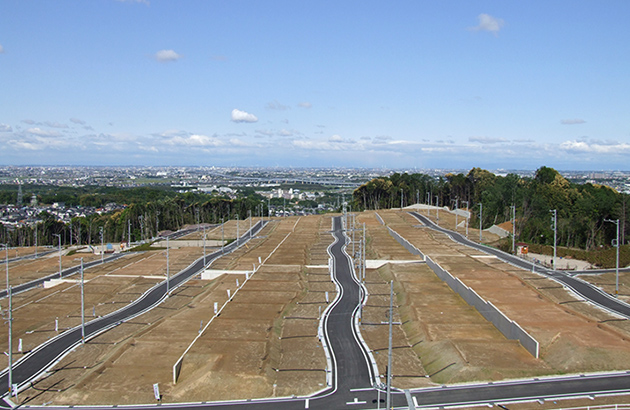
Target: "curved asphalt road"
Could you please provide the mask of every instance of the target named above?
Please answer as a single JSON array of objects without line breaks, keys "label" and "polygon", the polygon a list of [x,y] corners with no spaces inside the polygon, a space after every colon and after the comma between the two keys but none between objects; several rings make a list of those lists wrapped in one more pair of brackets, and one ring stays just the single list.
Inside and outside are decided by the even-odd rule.
[{"label": "curved asphalt road", "polygon": [[448,230],[438,226],[428,218],[416,212],[409,213],[425,225],[432,229],[443,233],[447,235],[453,240],[459,243],[492,255],[510,264],[525,270],[530,270],[534,269],[538,273],[546,275],[568,287],[585,299],[605,309],[623,316],[630,319],[630,305],[626,304],[588,283],[561,271],[553,271],[494,248],[479,244],[471,241],[459,233]]},{"label": "curved asphalt road", "polygon": [[[81,325],[65,332],[41,345],[15,363],[13,367],[13,383],[23,386],[35,378],[73,348],[81,343]],[[137,316],[149,310],[161,302],[167,295],[167,282],[164,281],[151,288],[135,301],[123,308],[110,314],[86,323],[85,328],[86,339],[90,339],[103,332]],[[202,270],[206,264],[206,261],[210,261],[232,251],[250,238],[249,230],[240,239],[224,247],[224,253],[220,250],[199,259],[182,271],[171,277],[168,285],[170,290],[175,288]],[[0,396],[4,396],[8,391],[8,369],[5,369],[0,376]],[[252,228],[252,234],[259,232],[265,224],[259,221]]]}]

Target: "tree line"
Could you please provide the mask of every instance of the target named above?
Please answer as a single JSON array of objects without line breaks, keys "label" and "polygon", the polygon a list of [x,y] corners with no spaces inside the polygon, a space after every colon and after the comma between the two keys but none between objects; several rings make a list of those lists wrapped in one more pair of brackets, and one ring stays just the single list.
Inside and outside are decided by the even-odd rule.
[{"label": "tree line", "polygon": [[378,209],[405,206],[419,202],[452,208],[468,208],[471,212],[470,226],[479,226],[479,210],[483,209],[481,222],[484,229],[512,219],[512,206],[515,206],[517,240],[525,242],[547,245],[553,244],[553,232],[550,210],[557,209],[557,245],[588,250],[609,245],[616,236],[616,225],[606,220],[620,220],[620,243],[626,244],[629,196],[604,185],[590,184],[575,184],[562,177],[554,168],[540,167],[533,177],[521,177],[515,174],[500,176],[479,168],[473,168],[466,174],[448,174],[442,177],[434,177],[423,174],[394,174],[388,177],[375,178],[356,189],[353,194],[352,205],[354,209]]}]

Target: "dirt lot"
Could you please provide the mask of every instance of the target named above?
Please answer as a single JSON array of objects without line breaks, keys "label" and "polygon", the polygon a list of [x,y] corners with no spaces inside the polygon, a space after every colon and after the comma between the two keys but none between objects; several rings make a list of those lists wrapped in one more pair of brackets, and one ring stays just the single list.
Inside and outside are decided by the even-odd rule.
[{"label": "dirt lot", "polygon": [[[630,365],[630,327],[627,321],[619,321],[615,317],[579,300],[557,283],[538,275],[517,269],[492,257],[456,244],[444,235],[417,226],[418,221],[406,213],[379,210],[379,215],[396,231],[477,292],[482,297],[489,300],[511,319],[517,322],[541,343],[541,359],[535,360],[516,342],[506,339],[445,285],[423,266],[404,269],[399,265],[392,265],[383,275],[393,275],[399,292],[397,297],[403,322],[409,320],[405,326],[408,344],[414,346],[432,380],[439,383],[476,380],[491,380],[539,375],[627,369]],[[448,217],[441,212],[441,224],[449,224]],[[379,247],[371,242],[374,253],[378,255]],[[380,228],[375,224],[368,235]],[[367,212],[362,218],[371,219]]]},{"label": "dirt lot", "polygon": [[[255,239],[235,252],[216,261],[212,269],[251,270],[259,255],[264,263],[244,286],[245,274],[225,274],[212,281],[191,280],[157,308],[90,341],[67,356],[33,388],[21,393],[20,398],[23,403],[39,404],[51,401],[56,404],[74,404],[149,403],[154,401],[152,383],[159,383],[164,402],[229,399],[277,395],[304,394],[321,389],[325,383],[325,357],[317,336],[319,307],[325,307],[324,291],[335,292],[326,267],[328,257],[325,250],[333,237],[325,231],[330,229],[330,218],[288,218],[271,224]],[[185,357],[177,385],[172,383],[172,366],[205,324],[212,318],[214,301],[221,306],[227,299],[227,288],[234,294],[237,278],[242,286],[220,315],[214,320]],[[124,279],[139,281],[131,293],[138,294],[157,280],[126,278],[127,272],[119,270],[106,278],[119,274],[116,283]],[[128,293],[102,287],[102,292],[117,301]],[[134,265],[144,266],[156,257],[147,256],[144,261],[137,260]],[[202,250],[182,247],[181,252],[196,252],[196,257],[201,256]]]}]

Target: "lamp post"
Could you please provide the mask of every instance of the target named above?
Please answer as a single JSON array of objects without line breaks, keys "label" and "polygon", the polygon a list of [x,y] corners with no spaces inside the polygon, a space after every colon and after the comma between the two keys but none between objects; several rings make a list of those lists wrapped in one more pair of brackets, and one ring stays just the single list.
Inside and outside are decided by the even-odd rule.
[{"label": "lamp post", "polygon": [[170,295],[170,276],[169,255],[169,238],[167,235],[166,242],[167,246],[166,253],[166,265],[167,263],[166,270],[167,275],[166,284],[166,288],[167,296]]},{"label": "lamp post", "polygon": [[616,239],[612,241],[613,245],[616,249],[616,274],[615,293],[615,297],[618,297],[619,285],[619,252],[620,242],[619,244],[620,236],[620,219],[614,220],[608,219],[604,219],[605,222],[610,222],[616,224]]},{"label": "lamp post", "polygon": [[53,234],[54,237],[55,235],[58,239],[58,243],[59,259],[59,277],[61,280],[62,276],[62,269],[61,250],[61,235],[59,234]]},{"label": "lamp post", "polygon": [[392,352],[392,338],[393,316],[393,279],[390,283],[390,295],[389,318],[389,331],[388,354],[388,359],[387,376],[386,374],[387,382],[386,405],[387,410],[391,408],[391,380]]},{"label": "lamp post", "polygon": [[[13,377],[12,368],[13,364],[12,351],[12,323],[13,319],[12,314],[12,289],[8,285],[8,290],[7,288],[9,302],[8,311],[9,316],[8,319],[9,332],[8,333],[8,359],[9,363],[8,382],[8,386],[9,396],[12,396],[14,394],[13,389]],[[8,247],[7,250],[8,253]]]},{"label": "lamp post", "polygon": [[84,273],[83,258],[81,258],[80,272],[81,274],[81,320],[82,326],[81,333],[82,337],[81,339],[83,345],[85,342],[85,319],[84,304],[85,306],[84,299]]},{"label": "lamp post", "polygon": [[403,189],[401,189],[401,203],[400,207],[402,211],[403,205]]},{"label": "lamp post", "polygon": [[9,254],[8,248],[8,244],[1,245],[5,247],[5,255],[6,275],[6,281],[7,295],[9,291],[9,263],[8,252]]},{"label": "lamp post", "polygon": [[456,219],[455,224],[455,231],[457,231],[458,219],[458,198],[455,199],[450,201],[454,201],[455,203],[455,215]]}]

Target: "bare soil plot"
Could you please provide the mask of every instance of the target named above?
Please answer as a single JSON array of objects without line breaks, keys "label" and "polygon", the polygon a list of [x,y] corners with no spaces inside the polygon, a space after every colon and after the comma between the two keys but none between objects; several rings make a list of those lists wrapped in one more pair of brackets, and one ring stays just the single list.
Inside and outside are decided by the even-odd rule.
[{"label": "bare soil plot", "polygon": [[[473,289],[485,299],[489,300],[511,319],[518,323],[541,343],[541,355],[540,364],[529,369],[523,369],[521,376],[544,373],[569,373],[626,369],[630,367],[630,336],[627,331],[627,321],[615,321],[614,317],[578,300],[571,294],[565,291],[559,284],[541,276],[515,268],[495,258],[456,244],[443,235],[424,228],[415,228],[408,224],[404,216],[391,211],[383,211],[379,214],[400,234]],[[488,378],[492,379],[515,376],[502,370],[499,362],[490,366]],[[494,356],[498,359],[504,360],[504,356]]]},{"label": "bare soil plot", "polygon": [[[274,224],[263,231],[261,237],[222,259],[217,260],[217,265],[240,270],[258,262],[258,257],[267,261],[238,292],[219,317],[212,322],[185,358],[178,383],[172,385],[172,366],[201,328],[213,315],[213,306],[216,301],[221,306],[227,299],[227,289],[235,290],[237,277],[243,284],[245,275],[228,274],[211,281],[191,280],[157,308],[96,338],[66,357],[37,387],[21,394],[21,398],[32,404],[52,401],[57,404],[153,403],[152,384],[158,382],[165,401],[211,400],[308,393],[322,388],[325,383],[325,355],[317,337],[318,311],[325,306],[324,290],[334,291],[327,268],[305,265],[315,259],[322,260],[325,253],[324,241],[332,242],[332,236],[319,234],[320,219],[290,218]],[[295,246],[307,249],[312,245],[319,250],[294,259],[289,257]],[[293,263],[287,265],[270,263],[288,260]]]},{"label": "bare soil plot", "polygon": [[[9,273],[11,286],[13,286],[24,283],[50,275],[59,272],[59,253],[57,252],[32,260],[27,259],[9,263]],[[96,260],[100,260],[101,256],[90,253],[78,253],[70,255],[66,254],[62,251],[62,256],[61,260],[62,270],[79,265],[82,257],[85,263]],[[6,269],[4,265],[2,269]],[[6,286],[3,280],[3,285]]]},{"label": "bare soil plot", "polygon": [[9,260],[10,259],[32,255],[35,255],[36,251],[39,254],[43,252],[50,251],[52,248],[41,246],[31,246],[27,247],[18,247],[7,250],[4,246],[0,252],[0,260],[4,261],[7,257],[7,251]]}]

